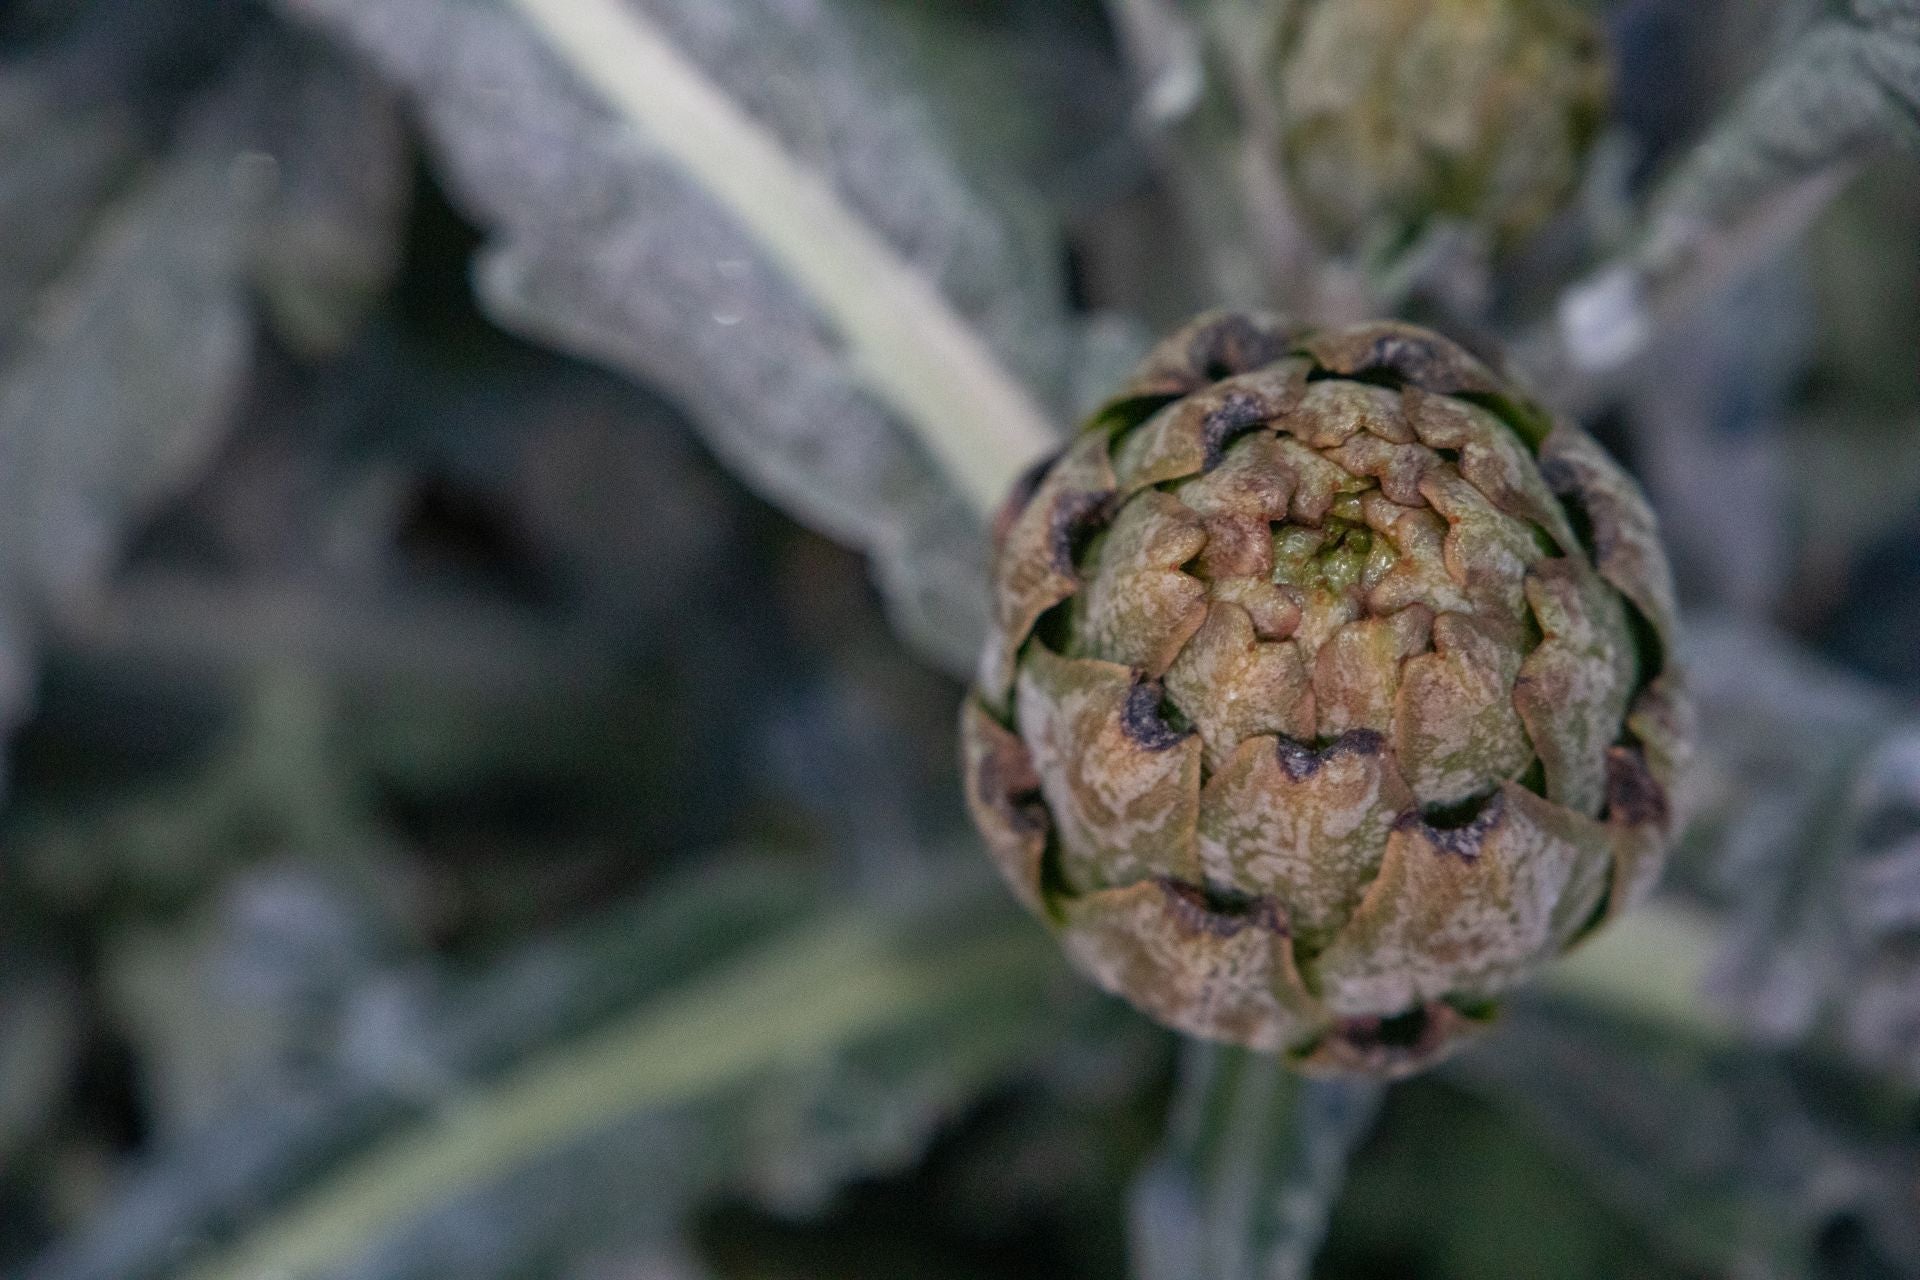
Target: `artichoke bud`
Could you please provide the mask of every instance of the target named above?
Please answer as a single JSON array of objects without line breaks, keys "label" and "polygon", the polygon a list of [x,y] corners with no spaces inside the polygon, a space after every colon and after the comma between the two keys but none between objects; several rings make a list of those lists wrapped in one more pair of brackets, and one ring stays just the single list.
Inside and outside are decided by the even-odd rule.
[{"label": "artichoke bud", "polygon": [[1567,0],[1304,0],[1290,9],[1278,42],[1275,71],[1283,168],[1296,201],[1313,226],[1337,249],[1378,253],[1409,240],[1437,216],[1480,228],[1497,247],[1509,244],[1546,221],[1570,196],[1606,108],[1608,76],[1603,44],[1593,20]]},{"label": "artichoke bud", "polygon": [[969,808],[1005,878],[1092,979],[1182,1032],[1285,1053],[1304,1069],[1396,1074],[1422,1067],[1487,1019],[1498,996],[1643,895],[1657,876],[1674,823],[1671,789],[1687,752],[1689,715],[1671,659],[1674,606],[1669,570],[1641,491],[1587,434],[1549,416],[1481,362],[1434,332],[1394,323],[1315,332],[1259,315],[1204,316],[1160,345],[1064,451],[1019,485],[999,523],[992,579],[994,627],[962,723]]}]

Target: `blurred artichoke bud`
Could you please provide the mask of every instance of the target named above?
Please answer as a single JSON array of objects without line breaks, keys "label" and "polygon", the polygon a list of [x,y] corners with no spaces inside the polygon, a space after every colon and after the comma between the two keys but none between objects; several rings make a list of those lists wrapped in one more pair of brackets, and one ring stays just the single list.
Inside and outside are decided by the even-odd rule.
[{"label": "blurred artichoke bud", "polygon": [[1279,41],[1277,67],[1282,158],[1293,194],[1305,214],[1336,249],[1376,250],[1406,241],[1437,215],[1462,220],[1483,230],[1500,246],[1538,227],[1568,199],[1605,108],[1609,80],[1600,36],[1592,21],[1566,0],[1302,0],[1290,10]]},{"label": "blurred artichoke bud", "polygon": [[996,536],[992,635],[962,721],[968,804],[1002,873],[1092,979],[1180,1031],[1286,1053],[1305,1070],[1400,1074],[1427,1064],[1491,1015],[1493,999],[1644,894],[1658,875],[1674,824],[1670,794],[1688,749],[1690,716],[1673,665],[1671,575],[1641,491],[1588,435],[1547,415],[1475,358],[1432,331],[1391,323],[1311,333],[1266,317],[1226,314],[1199,319],[1151,353],[1125,390],[1010,499]]}]

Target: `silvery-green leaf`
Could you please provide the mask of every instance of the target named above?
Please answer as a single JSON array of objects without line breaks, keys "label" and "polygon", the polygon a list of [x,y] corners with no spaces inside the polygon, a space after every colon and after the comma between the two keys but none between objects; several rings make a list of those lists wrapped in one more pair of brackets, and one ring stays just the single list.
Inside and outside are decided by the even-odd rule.
[{"label": "silvery-green leaf", "polygon": [[168,927],[124,928],[103,941],[103,986],[115,1020],[141,1054],[145,1109],[156,1136],[163,1142],[206,1128],[239,1098],[276,1074],[298,1068],[331,1050],[335,1032],[358,990],[372,984],[397,947],[391,923],[380,918],[379,902],[327,869],[284,862],[235,875],[202,913]]},{"label": "silvery-green leaf", "polygon": [[5,252],[0,254],[0,362],[45,310],[47,290],[58,290],[63,273],[75,270],[103,216],[134,182],[136,169],[173,129],[245,34],[244,16],[231,0],[119,0],[111,3],[62,1],[26,24],[26,38],[0,44],[0,224],[9,228]]},{"label": "silvery-green leaf", "polygon": [[1655,235],[1690,239],[1743,213],[1783,187],[1818,170],[1860,159],[1896,139],[1915,141],[1912,122],[1920,102],[1920,15],[1908,0],[1853,0],[1842,12],[1809,28],[1767,69],[1676,174],[1655,209]]},{"label": "silvery-green leaf", "polygon": [[928,1016],[775,1066],[740,1085],[627,1114],[612,1113],[603,1127],[554,1149],[532,1148],[497,1177],[454,1189],[355,1254],[312,1273],[333,1280],[491,1280],[551,1269],[592,1252],[671,1242],[709,1198],[723,1192],[745,1196],[785,1215],[802,1218],[821,1212],[839,1190],[857,1179],[893,1174],[919,1158],[936,1133],[974,1099],[1049,1047],[1055,1010],[1031,988],[935,1010]]},{"label": "silvery-green leaf", "polygon": [[1059,1015],[1078,998],[1069,991],[1058,1005],[1033,992],[1006,992],[933,1013],[901,1032],[862,1037],[770,1080],[746,1104],[739,1117],[746,1146],[738,1177],[747,1192],[776,1211],[798,1217],[822,1212],[839,1189],[856,1179],[883,1176],[910,1167],[938,1131],[990,1087],[1036,1059],[1066,1051]]},{"label": "silvery-green leaf", "polygon": [[313,1280],[511,1280],[528,1275],[553,1275],[598,1253],[617,1251],[646,1254],[668,1247],[682,1235],[698,1203],[725,1184],[737,1158],[738,1096],[719,1096],[692,1100],[615,1118],[604,1128],[556,1150],[533,1152],[493,1183],[446,1199],[339,1263],[298,1273]]},{"label": "silvery-green leaf", "polygon": [[1621,258],[1565,293],[1554,317],[1520,345],[1520,360],[1544,386],[1556,386],[1562,409],[1593,398],[1594,387],[1581,385],[1581,378],[1610,379],[1652,346],[1704,295],[1734,280],[1800,232],[1862,163],[1902,141],[1912,144],[1920,93],[1920,15],[1909,0],[1850,0],[1811,24],[1782,49],[1662,182],[1649,203],[1637,241]]},{"label": "silvery-green leaf", "polygon": [[[898,620],[911,638],[956,671],[971,665],[983,629],[980,526],[882,396],[868,352],[849,345],[821,303],[654,135],[612,111],[514,8],[441,0],[396,9],[366,0],[286,0],[289,7],[352,44],[416,101],[443,175],[464,209],[492,235],[476,277],[482,300],[498,320],[535,337],[646,378],[686,404],[720,457],[765,494],[823,532],[869,551]],[[628,11],[656,25],[670,64],[722,89],[721,112],[743,114],[753,147],[770,145],[828,184],[841,206],[887,246],[907,272],[934,282],[1004,363],[1057,403],[1063,394],[1069,339],[1049,251],[1025,243],[967,187],[910,90],[864,60],[827,2],[717,6],[659,0]],[[617,6],[594,10],[622,22]]]},{"label": "silvery-green leaf", "polygon": [[1876,1113],[1873,1086],[1830,1073],[1819,1076],[1774,1055],[1746,1049],[1704,1049],[1684,1039],[1664,1039],[1633,1023],[1609,1023],[1588,1013],[1521,1000],[1491,1035],[1447,1069],[1454,1077],[1541,1130],[1605,1198],[1632,1215],[1679,1257],[1718,1274],[1780,1278],[1811,1276],[1821,1241],[1837,1223],[1861,1230],[1871,1251],[1901,1275],[1920,1265],[1920,1224],[1910,1202],[1920,1171],[1920,1146],[1895,1136]]},{"label": "silvery-green leaf", "polygon": [[20,340],[48,282],[78,249],[97,210],[108,201],[139,152],[133,124],[117,111],[101,109],[82,111],[60,101],[58,86],[16,67],[0,69],[0,212],[0,217],[14,232],[7,254],[0,256],[0,359],[5,359]]},{"label": "silvery-green leaf", "polygon": [[734,862],[682,877],[584,927],[510,957],[473,980],[432,982],[412,994],[377,975],[343,996],[333,1038],[318,1041],[304,1071],[261,1074],[201,1126],[169,1139],[90,1227],[38,1261],[30,1280],[133,1280],[150,1275],[253,1276],[279,1266],[305,1276],[518,1275],[568,1251],[676,1230],[689,1205],[727,1181],[790,1204],[912,1157],[953,1109],[1054,1042],[1064,1009],[1088,993],[1053,981],[1061,972],[1050,946],[1016,922],[983,879],[944,880],[886,917],[871,908],[843,909],[794,867]]},{"label": "silvery-green leaf", "polygon": [[1131,118],[1132,95],[1096,3],[1053,0],[915,0],[832,0],[832,7],[866,64],[878,68],[896,90],[921,101],[926,122],[977,191],[1008,224],[1009,231],[1044,261],[1056,236],[1051,217],[1089,212],[1139,182],[1144,159]]},{"label": "silvery-green leaf", "polygon": [[[176,139],[164,153],[136,169],[128,122],[106,108],[79,117],[70,147],[42,147],[38,130],[66,139],[59,94],[35,78],[0,74],[0,133],[21,134],[32,144],[0,154],[0,212],[44,193],[52,205],[21,222],[61,224],[11,262],[0,292],[18,310],[0,317],[0,723],[10,721],[31,675],[30,654],[45,618],[78,608],[98,588],[127,529],[200,471],[227,426],[253,354],[253,253],[264,206],[287,216],[301,204],[291,193],[275,197],[261,174],[304,111],[339,111],[339,69],[323,51],[269,31],[251,38],[183,112]],[[340,264],[311,262],[270,289],[286,299],[334,289]],[[381,165],[379,138],[371,138],[366,163]]]},{"label": "silvery-green leaf", "polygon": [[13,345],[0,374],[0,704],[10,721],[29,677],[27,653],[42,612],[86,589],[104,571],[121,527],[200,464],[224,420],[247,362],[251,343],[241,285],[248,201],[231,180],[239,142],[232,131],[237,104],[230,95],[209,107],[192,141],[94,224],[89,238],[55,290],[39,296],[32,333]]},{"label": "silvery-green leaf", "polygon": [[1785,252],[1700,306],[1695,321],[1649,352],[1627,400],[1635,453],[1660,519],[1662,534],[1678,580],[1693,607],[1711,605],[1759,616],[1773,607],[1797,565],[1787,512],[1802,503],[1803,470],[1785,440],[1786,407],[1811,355],[1810,293],[1805,271]]},{"label": "silvery-green leaf", "polygon": [[1690,627],[1688,663],[1700,707],[1705,764],[1697,776],[1703,815],[1679,865],[1688,883],[1724,905],[1729,939],[1715,969],[1713,988],[1750,1030],[1768,1040],[1787,1042],[1815,1035],[1833,1037],[1863,1062],[1920,1082],[1920,816],[1920,722],[1889,693],[1832,668],[1765,631],[1707,618]]},{"label": "silvery-green leaf", "polygon": [[337,1018],[296,1045],[301,1070],[256,1072],[223,1092],[220,1106],[202,1122],[166,1137],[87,1226],[41,1257],[27,1273],[34,1280],[129,1280],[169,1273],[180,1252],[219,1242],[227,1227],[266,1213],[387,1133],[430,1119],[435,1108],[505,1068],[721,965],[758,938],[804,919],[819,886],[793,870],[746,858],[726,859],[668,882],[565,933],[529,944],[466,980],[397,966],[362,974],[354,990],[339,993]]}]

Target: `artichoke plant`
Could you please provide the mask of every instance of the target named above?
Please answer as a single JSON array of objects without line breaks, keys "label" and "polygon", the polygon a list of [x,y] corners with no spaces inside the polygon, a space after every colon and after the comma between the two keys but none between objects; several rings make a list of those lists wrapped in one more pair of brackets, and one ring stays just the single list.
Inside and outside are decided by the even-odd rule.
[{"label": "artichoke plant", "polygon": [[1205,316],[1161,344],[1068,447],[1018,488],[1000,517],[993,575],[994,626],[962,724],[969,806],[997,864],[1022,901],[1057,930],[1072,960],[1103,986],[1187,1033],[1283,1052],[1306,1070],[1400,1074],[1431,1062],[1490,1016],[1495,998],[1641,897],[1657,877],[1675,820],[1674,782],[1687,754],[1689,714],[1673,661],[1673,586],[1651,515],[1635,483],[1583,432],[1546,414],[1507,380],[1441,335],[1390,322],[1316,332],[1256,314]]},{"label": "artichoke plant", "polygon": [[1603,44],[1592,20],[1566,0],[1309,0],[1290,9],[1276,49],[1282,158],[1295,199],[1319,231],[1341,250],[1391,245],[1415,233],[1433,215],[1450,217],[1482,228],[1496,244],[1508,243],[1541,225],[1569,196],[1605,108],[1609,80]]}]

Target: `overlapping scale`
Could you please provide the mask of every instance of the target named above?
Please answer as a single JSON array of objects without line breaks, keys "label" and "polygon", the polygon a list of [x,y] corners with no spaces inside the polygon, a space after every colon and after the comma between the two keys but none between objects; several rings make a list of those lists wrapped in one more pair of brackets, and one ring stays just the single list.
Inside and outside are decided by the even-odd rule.
[{"label": "overlapping scale", "polygon": [[1140,680],[1130,668],[1100,660],[1062,658],[1035,642],[1022,661],[1015,694],[1015,713],[1059,841],[1061,880],[1074,892],[1128,884],[1156,875],[1194,882],[1198,865],[1194,847],[1201,773],[1200,740],[1167,725],[1160,715],[1158,686]]}]

